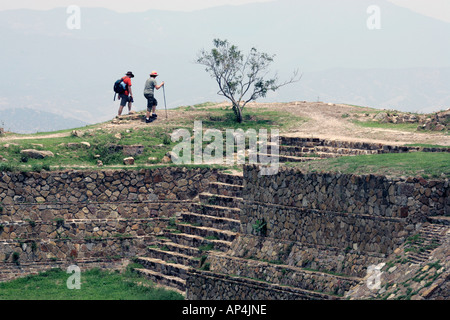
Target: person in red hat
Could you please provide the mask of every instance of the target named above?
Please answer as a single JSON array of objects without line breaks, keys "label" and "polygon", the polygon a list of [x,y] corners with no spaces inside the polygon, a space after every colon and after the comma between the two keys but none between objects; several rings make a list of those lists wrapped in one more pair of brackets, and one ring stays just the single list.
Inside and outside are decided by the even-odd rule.
[{"label": "person in red hat", "polygon": [[155,90],[155,89],[159,90],[163,85],[164,87],[164,82],[162,82],[159,86],[157,83],[156,78],[159,74],[155,71],[154,71],[150,74],[150,78],[146,81],[144,91],[144,95],[147,100],[147,104],[146,123],[149,123],[153,121],[157,118],[156,112],[156,108],[158,103],[154,96]]},{"label": "person in red hat", "polygon": [[134,78],[134,74],[130,71],[126,73],[125,77],[121,78],[126,85],[126,89],[124,93],[119,95],[121,102],[120,101],[120,106],[118,111],[118,115],[119,117],[122,113],[123,109],[128,102],[128,106],[129,112],[131,111],[133,100],[133,96],[131,88],[132,84],[131,82],[131,78]]}]

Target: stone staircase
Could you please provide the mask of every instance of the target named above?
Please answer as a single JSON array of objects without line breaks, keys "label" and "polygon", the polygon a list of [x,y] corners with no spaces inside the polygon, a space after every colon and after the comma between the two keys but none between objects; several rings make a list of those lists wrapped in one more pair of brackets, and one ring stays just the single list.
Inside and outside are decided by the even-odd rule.
[{"label": "stone staircase", "polygon": [[335,158],[345,156],[367,155],[385,153],[390,153],[427,152],[450,152],[450,148],[430,148],[422,147],[400,146],[385,145],[378,143],[362,142],[342,141],[328,140],[317,138],[296,137],[280,136],[279,144],[279,162],[303,162],[329,158]]},{"label": "stone staircase", "polygon": [[431,219],[432,223],[421,228],[418,233],[414,236],[409,238],[405,246],[406,253],[409,260],[412,263],[420,264],[425,263],[429,260],[432,252],[443,243],[449,235],[450,226],[441,221],[448,221],[444,218],[438,219]]},{"label": "stone staircase", "polygon": [[204,262],[211,250],[222,252],[228,251],[240,228],[239,212],[239,206],[242,201],[243,177],[239,175],[219,173],[217,181],[210,183],[208,192],[199,194],[199,201],[193,204],[188,212],[180,212],[177,217],[173,218],[161,236],[148,247],[146,256],[140,256],[135,261],[144,267],[135,270],[160,285],[169,287],[185,295],[188,270],[194,268],[208,270],[208,264]]},{"label": "stone staircase", "polygon": [[[322,159],[335,158],[345,156],[368,155],[386,152],[381,144],[362,143],[338,141],[325,140],[317,138],[310,138],[292,137],[280,136],[278,160],[282,163],[287,162],[307,162]],[[259,153],[259,156],[273,157],[273,154],[265,154]],[[269,141],[268,146],[268,152],[269,152],[271,144]]]},{"label": "stone staircase", "polygon": [[279,151],[280,155],[280,162],[300,162],[311,161],[319,159],[333,158],[347,156],[374,154],[379,153],[380,147],[379,145],[350,143],[324,140],[317,138],[304,138],[284,137],[280,137],[280,147]]}]

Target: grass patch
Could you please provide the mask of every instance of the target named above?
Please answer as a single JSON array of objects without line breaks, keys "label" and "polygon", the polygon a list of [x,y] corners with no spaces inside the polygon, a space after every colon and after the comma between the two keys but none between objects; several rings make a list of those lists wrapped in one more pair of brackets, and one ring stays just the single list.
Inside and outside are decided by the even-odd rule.
[{"label": "grass patch", "polygon": [[[287,112],[273,111],[267,108],[251,109],[245,109],[243,113],[243,122],[238,124],[231,106],[218,108],[219,107],[209,107],[208,103],[205,106],[199,107],[194,106],[196,110],[202,110],[203,112],[194,117],[194,121],[202,121],[203,128],[207,129],[208,128],[221,130],[232,129],[241,129],[245,131],[249,129],[253,129],[257,130],[274,128],[279,130],[288,129],[291,125],[300,123],[308,120],[303,118],[295,116]],[[187,126],[192,126],[192,119],[190,122],[183,123]]]},{"label": "grass patch", "polygon": [[415,144],[406,144],[405,146],[415,147],[428,148],[439,148],[446,149],[450,148],[450,146],[437,145],[431,144],[422,144],[419,143]]},{"label": "grass patch", "polygon": [[319,172],[323,171],[330,172],[340,172],[348,174],[377,174],[389,176],[421,176],[425,178],[450,178],[450,153],[438,153],[416,152],[414,153],[365,155],[319,160],[309,163],[290,163],[289,166],[297,167],[312,172]]},{"label": "grass patch", "polygon": [[[8,148],[4,148],[5,143],[0,145],[2,152],[2,156],[9,161],[6,163],[0,163],[0,171],[22,171],[61,170],[66,168],[83,167],[87,166],[96,167],[98,159],[102,161],[104,165],[109,166],[114,165],[123,166],[123,160],[126,156],[121,149],[121,146],[140,144],[144,145],[144,153],[135,157],[135,165],[147,165],[160,162],[167,152],[172,150],[175,143],[171,142],[165,129],[157,127],[147,127],[136,130],[131,130],[120,132],[120,138],[116,138],[116,132],[112,133],[101,129],[94,132],[86,132],[82,138],[70,135],[62,137],[52,138],[39,138],[38,134],[35,135],[35,139],[17,139]],[[47,150],[53,152],[54,157],[42,159],[34,159],[24,156],[19,152],[24,149]],[[90,147],[81,144],[81,142],[88,142]]]},{"label": "grass patch", "polygon": [[81,273],[81,288],[71,290],[67,288],[67,280],[71,275],[60,269],[54,269],[35,275],[29,276],[0,284],[0,300],[183,300],[183,297],[177,292],[155,287],[155,285],[148,280],[140,276],[129,268],[126,272],[122,273],[97,269],[88,270]]},{"label": "grass patch", "polygon": [[396,124],[392,123],[383,123],[376,121],[366,121],[352,120],[351,122],[359,126],[367,128],[391,129],[393,130],[408,131],[410,132],[417,131],[418,124],[416,123],[400,123]]},{"label": "grass patch", "polygon": [[[201,120],[204,130],[211,128],[222,130],[225,136],[225,129],[236,129],[240,128],[244,130],[253,129],[257,130],[275,128],[280,129],[291,123],[302,121],[290,114],[271,111],[266,109],[248,110],[243,117],[245,121],[241,124],[236,123],[232,109],[212,107],[209,102],[201,105],[193,106],[196,117],[178,120],[169,126],[155,124],[154,126],[130,128],[112,132],[109,128],[92,127],[81,129],[82,136],[80,137],[70,134],[70,130],[63,130],[58,133],[68,133],[57,137],[43,137],[42,133],[24,136],[24,139],[20,139],[20,135],[12,142],[0,143],[1,154],[8,162],[0,164],[0,170],[5,172],[54,170],[96,168],[98,160],[111,169],[119,167],[124,168],[123,160],[126,156],[122,150],[122,146],[133,145],[144,145],[144,153],[134,156],[135,164],[132,168],[143,167],[160,163],[164,157],[180,141],[172,142],[170,136],[175,129],[186,129],[192,134],[194,120]],[[23,155],[20,151],[24,149],[50,150],[55,156],[42,159],[33,159]],[[211,143],[203,141],[203,146],[205,147]],[[81,143],[86,141],[90,146]],[[7,148],[3,146],[9,144]]]}]

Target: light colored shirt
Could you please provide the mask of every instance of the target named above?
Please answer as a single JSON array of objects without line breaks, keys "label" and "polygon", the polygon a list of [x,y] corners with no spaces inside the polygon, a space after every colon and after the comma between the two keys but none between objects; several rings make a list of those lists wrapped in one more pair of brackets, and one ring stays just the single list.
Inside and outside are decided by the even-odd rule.
[{"label": "light colored shirt", "polygon": [[157,85],[156,79],[152,78],[150,78],[145,82],[144,94],[150,94],[154,95],[154,89]]}]

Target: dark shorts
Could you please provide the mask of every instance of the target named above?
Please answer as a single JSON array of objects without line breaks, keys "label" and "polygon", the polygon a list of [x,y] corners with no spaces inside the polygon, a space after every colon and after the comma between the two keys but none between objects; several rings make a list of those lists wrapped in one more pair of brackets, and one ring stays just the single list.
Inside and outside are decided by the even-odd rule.
[{"label": "dark shorts", "polygon": [[153,106],[157,106],[158,104],[157,100],[155,99],[153,95],[148,94],[144,94],[144,95],[147,100],[147,110],[151,111]]},{"label": "dark shorts", "polygon": [[130,101],[130,97],[123,94],[121,94],[119,95],[121,100],[120,105],[122,106],[126,106],[126,104]]}]

